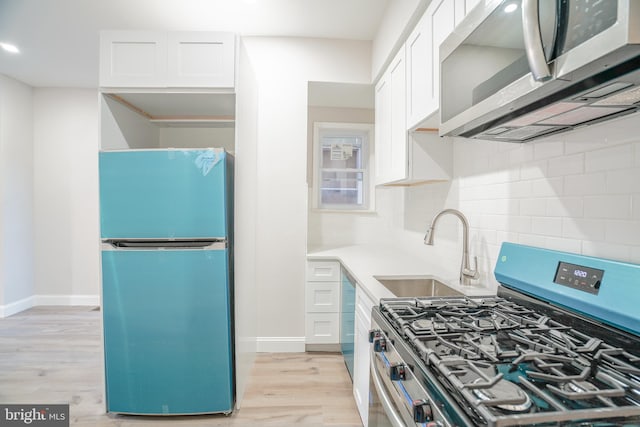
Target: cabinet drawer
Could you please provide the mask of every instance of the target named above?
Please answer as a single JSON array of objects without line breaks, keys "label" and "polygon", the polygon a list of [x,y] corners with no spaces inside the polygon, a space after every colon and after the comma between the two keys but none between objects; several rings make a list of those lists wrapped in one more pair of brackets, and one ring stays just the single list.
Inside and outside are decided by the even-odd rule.
[{"label": "cabinet drawer", "polygon": [[307,281],[310,282],[322,281],[327,282],[340,282],[340,263],[337,261],[307,261]]},{"label": "cabinet drawer", "polygon": [[306,344],[335,344],[339,343],[339,313],[306,313]]},{"label": "cabinet drawer", "polygon": [[340,300],[339,283],[321,282],[308,282],[306,288],[306,312],[310,313],[317,312],[339,312]]}]

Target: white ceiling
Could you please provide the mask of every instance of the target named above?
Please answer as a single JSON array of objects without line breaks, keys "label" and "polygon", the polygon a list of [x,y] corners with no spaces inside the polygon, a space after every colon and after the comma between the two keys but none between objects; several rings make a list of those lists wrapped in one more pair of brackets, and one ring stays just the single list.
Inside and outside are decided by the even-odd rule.
[{"label": "white ceiling", "polygon": [[98,31],[103,30],[131,29],[142,30],[230,31],[245,35],[285,36],[369,40],[374,38],[387,4],[390,0],[0,0],[0,42],[15,44],[22,53],[11,54],[0,49],[0,72],[35,87],[97,87],[98,71]]}]

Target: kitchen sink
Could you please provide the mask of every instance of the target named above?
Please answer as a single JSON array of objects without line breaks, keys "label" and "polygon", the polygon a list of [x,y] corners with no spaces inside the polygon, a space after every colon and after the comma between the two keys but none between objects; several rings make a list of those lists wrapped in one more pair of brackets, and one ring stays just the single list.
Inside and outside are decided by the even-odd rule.
[{"label": "kitchen sink", "polygon": [[428,276],[375,276],[373,277],[397,297],[412,297],[451,296],[462,296],[463,294],[435,278]]}]

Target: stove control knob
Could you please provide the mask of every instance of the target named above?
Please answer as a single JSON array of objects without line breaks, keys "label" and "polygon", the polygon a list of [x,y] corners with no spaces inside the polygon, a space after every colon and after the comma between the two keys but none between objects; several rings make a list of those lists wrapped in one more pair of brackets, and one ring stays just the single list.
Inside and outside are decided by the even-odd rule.
[{"label": "stove control knob", "polygon": [[394,364],[389,366],[389,371],[390,379],[393,381],[402,381],[406,379],[406,367],[404,364],[398,363],[400,364]]},{"label": "stove control knob", "polygon": [[[430,404],[424,399],[421,399],[412,401],[413,411],[413,418],[416,423],[425,423],[429,422],[432,418],[432,412]],[[428,424],[430,426],[438,426],[438,424],[433,422]]]},{"label": "stove control knob", "polygon": [[378,337],[374,338],[373,343],[373,348],[375,352],[382,352],[387,350],[386,341],[387,340],[383,337]]},{"label": "stove control knob", "polygon": [[381,335],[379,330],[370,330],[369,333],[369,343],[373,343],[375,338],[377,338]]}]

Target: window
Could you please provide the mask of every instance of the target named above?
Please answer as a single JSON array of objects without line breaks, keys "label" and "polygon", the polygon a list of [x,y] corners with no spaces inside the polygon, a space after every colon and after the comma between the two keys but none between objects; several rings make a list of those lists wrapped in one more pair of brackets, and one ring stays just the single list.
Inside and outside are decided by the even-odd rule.
[{"label": "window", "polygon": [[318,209],[331,210],[343,210],[364,211],[373,210],[373,199],[374,189],[370,182],[372,159],[373,126],[368,124],[338,123],[314,123],[314,164],[313,207]]}]

